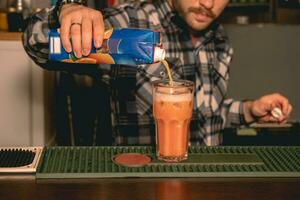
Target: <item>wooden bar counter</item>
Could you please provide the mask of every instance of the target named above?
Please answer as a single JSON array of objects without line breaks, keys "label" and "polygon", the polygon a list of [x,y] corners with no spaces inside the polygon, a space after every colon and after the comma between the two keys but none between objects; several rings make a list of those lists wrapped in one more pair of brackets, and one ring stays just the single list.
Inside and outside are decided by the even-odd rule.
[{"label": "wooden bar counter", "polygon": [[21,40],[22,33],[20,32],[12,32],[0,31],[0,40],[7,40],[12,41],[10,40],[16,41]]},{"label": "wooden bar counter", "polygon": [[164,200],[168,199],[173,200],[189,200],[212,199],[252,199],[283,199],[285,200],[290,199],[295,200],[300,199],[300,178],[129,178],[85,179],[37,179],[33,176],[0,176],[0,195],[1,199],[41,199],[45,200],[52,199],[90,199],[113,200],[113,199],[126,200],[140,199],[147,200],[149,199]]}]

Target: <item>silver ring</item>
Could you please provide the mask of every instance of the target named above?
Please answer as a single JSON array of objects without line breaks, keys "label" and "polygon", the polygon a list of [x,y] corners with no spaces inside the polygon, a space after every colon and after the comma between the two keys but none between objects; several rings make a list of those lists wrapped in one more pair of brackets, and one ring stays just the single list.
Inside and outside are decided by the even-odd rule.
[{"label": "silver ring", "polygon": [[75,22],[71,24],[71,26],[76,25],[82,26],[81,25],[81,23]]}]

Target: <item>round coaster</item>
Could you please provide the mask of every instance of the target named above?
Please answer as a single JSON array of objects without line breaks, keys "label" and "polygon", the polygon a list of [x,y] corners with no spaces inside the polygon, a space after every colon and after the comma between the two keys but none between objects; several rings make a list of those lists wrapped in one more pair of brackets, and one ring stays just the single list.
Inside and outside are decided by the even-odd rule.
[{"label": "round coaster", "polygon": [[151,158],[148,156],[143,154],[137,153],[122,153],[124,154],[119,154],[115,156],[112,158],[113,162],[119,165],[125,166],[128,167],[141,167],[146,165],[151,162]]}]

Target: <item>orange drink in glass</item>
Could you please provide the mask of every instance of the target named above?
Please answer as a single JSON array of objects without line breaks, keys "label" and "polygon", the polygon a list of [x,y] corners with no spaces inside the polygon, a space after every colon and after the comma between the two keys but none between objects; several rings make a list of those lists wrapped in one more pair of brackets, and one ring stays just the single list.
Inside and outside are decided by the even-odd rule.
[{"label": "orange drink in glass", "polygon": [[169,162],[179,162],[183,160],[187,159],[188,153],[189,130],[189,126],[192,115],[193,103],[193,92],[194,86],[193,82],[185,80],[174,80],[172,86],[168,80],[153,81],[153,113],[155,121],[156,127],[156,150],[157,158],[164,161]]}]

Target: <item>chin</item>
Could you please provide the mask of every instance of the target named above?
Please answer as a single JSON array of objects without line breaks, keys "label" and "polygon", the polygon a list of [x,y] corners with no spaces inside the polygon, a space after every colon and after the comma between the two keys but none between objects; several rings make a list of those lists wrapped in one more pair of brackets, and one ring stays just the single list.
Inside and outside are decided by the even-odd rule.
[{"label": "chin", "polygon": [[196,31],[201,31],[205,29],[209,26],[211,22],[201,22],[196,20],[192,18],[188,19],[187,18],[187,23],[191,29],[192,29]]},{"label": "chin", "polygon": [[197,23],[192,23],[188,25],[194,30],[197,31],[201,31],[205,29],[209,26],[209,23],[203,23],[195,22]]}]

